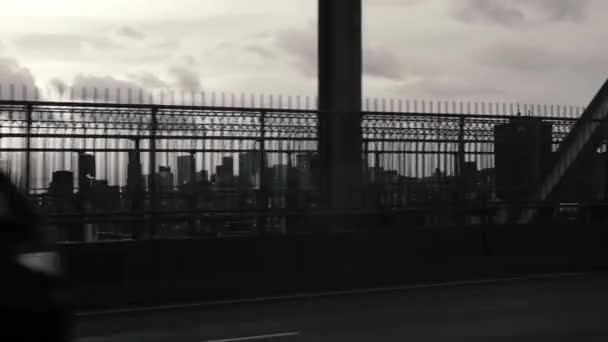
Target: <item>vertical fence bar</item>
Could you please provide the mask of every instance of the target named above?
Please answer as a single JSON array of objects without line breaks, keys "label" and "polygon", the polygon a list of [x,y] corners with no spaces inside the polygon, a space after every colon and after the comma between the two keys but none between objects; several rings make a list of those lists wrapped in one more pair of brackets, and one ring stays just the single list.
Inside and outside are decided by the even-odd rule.
[{"label": "vertical fence bar", "polygon": [[[370,141],[368,139],[364,139],[363,146],[364,163],[363,164],[364,169],[363,172],[363,183],[365,187],[365,189],[369,189],[370,184],[369,183],[369,145]],[[367,191],[366,191],[361,195],[363,196],[362,201],[362,203],[364,203],[366,210],[367,208],[368,200],[368,196],[366,196]]]},{"label": "vertical fence bar", "polygon": [[26,113],[26,166],[25,175],[25,192],[29,197],[31,186],[31,138],[32,120],[33,108],[31,104],[28,103]]},{"label": "vertical fence bar", "polygon": [[[141,211],[143,208],[143,199],[145,186],[142,182],[142,174],[140,148],[140,139],[138,137],[134,139],[134,147],[133,156],[129,162],[128,179],[135,183],[127,184],[131,188],[127,190],[132,198],[131,209],[132,214],[136,217],[142,217]],[[136,239],[141,239],[143,232],[142,222],[136,222],[135,225],[133,234]]]},{"label": "vertical fence bar", "polygon": [[374,177],[373,184],[374,188],[378,189],[374,194],[374,209],[380,208],[382,204],[382,187],[380,180],[381,180],[380,173],[380,152],[378,152],[379,146],[378,148],[378,143],[375,143],[374,160],[374,166],[373,171]]},{"label": "vertical fence bar", "polygon": [[148,185],[149,187],[151,210],[149,229],[149,236],[152,240],[156,234],[156,221],[155,217],[158,209],[158,190],[156,176],[156,137],[158,125],[157,119],[158,107],[155,106],[151,108],[151,114],[150,137],[149,141],[150,145]]},{"label": "vertical fence bar", "polygon": [[465,117],[461,115],[459,122],[458,147],[457,172],[458,186],[457,203],[456,207],[457,213],[456,221],[458,226],[464,225],[464,202],[466,182],[465,177],[464,168],[466,160],[465,129]]},{"label": "vertical fence bar", "polygon": [[267,218],[266,213],[268,208],[268,202],[266,168],[265,136],[266,126],[266,112],[263,110],[260,114],[260,126],[259,149],[260,176],[258,194],[256,204],[257,208],[256,223],[258,234],[262,236],[266,234],[266,224]]},{"label": "vertical fence bar", "polygon": [[196,213],[196,205],[198,194],[196,183],[196,151],[190,151],[190,161],[189,170],[190,176],[189,180],[188,180],[190,184],[188,192],[188,204],[189,212],[188,216],[189,218],[188,223],[189,237],[193,237],[195,234],[196,222],[194,218]]}]

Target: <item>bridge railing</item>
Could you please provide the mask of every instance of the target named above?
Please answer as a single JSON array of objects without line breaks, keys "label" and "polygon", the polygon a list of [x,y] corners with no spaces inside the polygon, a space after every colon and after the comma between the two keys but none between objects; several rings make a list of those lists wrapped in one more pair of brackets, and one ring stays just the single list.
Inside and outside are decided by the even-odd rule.
[{"label": "bridge railing", "polygon": [[[51,226],[57,228],[61,239],[96,239],[102,236],[128,236],[138,238],[184,236],[224,233],[259,232],[262,228],[279,233],[305,232],[321,224],[313,219],[328,215],[320,206],[318,183],[321,176],[317,159],[317,111],[310,109],[204,106],[137,103],[25,101],[0,100],[0,161],[2,167],[31,197]],[[507,200],[499,198],[500,184],[496,183],[495,156],[495,128],[521,117],[510,114],[508,105],[451,105],[455,111],[470,109],[489,113],[447,113],[451,103],[403,102],[390,101],[371,103],[368,107],[390,109],[365,111],[362,119],[363,141],[364,193],[355,195],[363,197],[363,212],[407,215],[411,226],[451,225],[464,223],[455,219],[467,210],[465,203],[481,207]],[[552,126],[550,142],[554,151],[577,120],[561,107],[559,114],[536,117]],[[409,107],[420,111],[394,112]]]}]

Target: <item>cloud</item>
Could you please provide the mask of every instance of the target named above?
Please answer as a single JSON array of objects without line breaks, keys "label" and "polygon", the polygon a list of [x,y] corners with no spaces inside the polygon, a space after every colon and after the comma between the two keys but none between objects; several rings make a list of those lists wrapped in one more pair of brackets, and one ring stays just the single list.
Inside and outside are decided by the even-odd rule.
[{"label": "cloud", "polygon": [[64,100],[87,100],[117,102],[129,101],[132,103],[136,103],[141,100],[145,102],[154,96],[163,93],[167,90],[177,86],[181,89],[191,91],[200,90],[200,83],[190,80],[193,84],[186,84],[186,80],[179,80],[183,84],[172,84],[164,80],[155,74],[148,72],[129,73],[125,79],[109,76],[103,76],[87,74],[77,74],[72,81],[68,83],[61,79],[55,78],[48,83],[49,95],[54,98]]},{"label": "cloud", "polygon": [[368,76],[384,78],[394,80],[398,80],[402,78],[402,67],[397,57],[389,50],[382,48],[366,48],[363,52],[363,66],[364,74]]},{"label": "cloud", "polygon": [[309,28],[308,30],[289,29],[281,31],[276,34],[276,42],[279,48],[280,49],[288,54],[297,68],[307,77],[314,77],[317,73],[317,45],[313,30]]},{"label": "cloud", "polygon": [[190,69],[185,67],[180,67],[176,66],[169,69],[169,73],[173,78],[177,86],[182,89],[189,91],[198,91],[202,90],[202,86],[200,78],[197,73]]},{"label": "cloud", "polygon": [[[303,30],[290,29],[278,32],[276,36],[276,43],[279,49],[291,56],[293,62],[300,71],[307,77],[315,77],[317,74],[317,40],[313,29]],[[365,76],[375,77],[393,80],[400,80],[403,76],[402,66],[396,55],[388,49],[376,46],[367,46],[363,48],[363,72]]]},{"label": "cloud", "polygon": [[166,40],[156,43],[150,46],[150,47],[155,49],[167,51],[174,50],[180,47],[180,41],[177,39],[166,39]]},{"label": "cloud", "polygon": [[525,16],[522,10],[503,0],[469,0],[465,2],[464,6],[459,5],[453,9],[453,16],[458,19],[465,22],[474,22],[479,21],[496,23],[501,25],[510,26],[521,23],[525,20]]},{"label": "cloud", "polygon": [[9,90],[11,85],[15,85],[15,97],[20,95],[24,86],[30,91],[36,87],[36,81],[32,73],[28,68],[21,66],[17,60],[9,57],[0,57],[0,85],[4,88],[0,98],[6,99],[10,97]]},{"label": "cloud", "polygon": [[120,49],[122,46],[108,39],[103,37],[76,35],[67,34],[45,33],[43,34],[29,34],[17,36],[14,40],[14,43],[17,48],[27,53],[35,54],[45,58],[59,58],[63,59],[70,58],[79,58],[82,52],[86,51],[87,49],[102,50],[104,51]]},{"label": "cloud", "polygon": [[49,81],[49,85],[54,92],[61,95],[65,93],[69,86],[66,82],[58,78],[54,78]]},{"label": "cloud", "polygon": [[129,89],[132,93],[132,101],[135,100],[141,89],[140,84],[134,82],[123,80],[110,76],[100,76],[83,74],[79,74],[75,76],[70,85],[69,94],[60,94],[61,97],[65,96],[69,96],[70,100],[92,100],[103,101],[107,100],[111,102],[120,102],[126,99]]},{"label": "cloud", "polygon": [[174,78],[174,82],[169,82],[155,74],[150,72],[139,72],[127,74],[125,78],[119,78],[112,76],[102,76],[90,74],[77,74],[70,83],[58,78],[51,79],[48,85],[52,93],[52,95],[61,99],[79,100],[116,101],[127,100],[130,91],[131,97],[131,101],[138,101],[140,94],[144,96],[143,101],[159,91],[163,92],[168,89],[176,88],[188,91],[198,91],[202,90],[201,82],[196,73],[189,69],[184,67],[173,67],[169,69],[169,74]]},{"label": "cloud", "polygon": [[413,91],[421,96],[426,97],[449,99],[484,97],[495,97],[505,94],[502,90],[491,83],[483,83],[476,80],[472,80],[449,78],[426,78],[401,87],[400,90],[410,94]]},{"label": "cloud", "polygon": [[463,2],[455,2],[456,4],[451,10],[453,17],[464,22],[480,22],[491,23],[504,26],[526,25],[535,23],[568,21],[573,22],[579,22],[585,19],[587,9],[591,0],[511,0],[507,1],[503,0],[467,0]]},{"label": "cloud", "polygon": [[72,87],[76,88],[80,88],[84,87],[93,88],[105,89],[106,88],[115,89],[119,88],[128,89],[139,88],[139,84],[130,81],[122,80],[109,76],[99,76],[79,74],[74,79],[72,83]]},{"label": "cloud", "polygon": [[244,47],[245,50],[261,57],[267,59],[271,59],[275,57],[275,53],[271,50],[265,47],[251,44]]},{"label": "cloud", "polygon": [[524,43],[501,43],[490,47],[482,54],[480,61],[487,65],[516,71],[541,73],[549,71],[557,67],[565,67],[572,62],[559,53],[552,52],[547,48]]},{"label": "cloud", "polygon": [[547,11],[551,19],[557,21],[570,21],[579,22],[586,18],[586,10],[590,4],[590,0],[534,0],[530,3],[537,6],[541,10]]},{"label": "cloud", "polygon": [[408,6],[417,4],[421,3],[421,0],[365,0],[365,3],[372,5],[391,6]]},{"label": "cloud", "polygon": [[529,43],[521,42],[507,43],[503,42],[491,46],[483,51],[478,60],[484,65],[510,72],[517,72],[548,77],[567,72],[572,72],[583,73],[587,72],[597,74],[597,70],[605,70],[608,65],[608,49],[597,49],[588,54],[581,54],[579,50],[573,49],[564,49],[558,46],[546,45],[544,46],[539,44],[533,45]]},{"label": "cloud", "polygon": [[152,89],[157,88],[165,88],[169,87],[168,83],[163,80],[156,75],[152,73],[148,72],[140,72],[142,73],[128,74],[128,78],[136,82],[143,87]]},{"label": "cloud", "polygon": [[225,40],[216,44],[216,49],[221,50],[228,54],[241,54],[245,53],[248,55],[254,55],[263,59],[273,59],[276,57],[276,53],[273,49],[268,47],[273,45],[275,36],[264,32],[259,32],[257,33],[248,34],[241,37],[240,41],[230,40]]},{"label": "cloud", "polygon": [[195,57],[191,55],[186,55],[188,56],[184,56],[182,59],[186,66],[191,67],[195,67],[199,66],[199,61]]},{"label": "cloud", "polygon": [[130,39],[137,40],[141,40],[145,39],[146,35],[143,33],[130,26],[122,26],[118,31],[119,35]]}]

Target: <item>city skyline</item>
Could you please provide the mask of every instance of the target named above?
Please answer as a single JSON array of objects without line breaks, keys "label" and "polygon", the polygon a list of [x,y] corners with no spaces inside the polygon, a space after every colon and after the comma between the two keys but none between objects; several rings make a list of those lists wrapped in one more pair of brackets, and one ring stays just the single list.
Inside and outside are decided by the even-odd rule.
[{"label": "city skyline", "polygon": [[[379,169],[389,172],[395,171],[399,176],[424,179],[422,178],[433,177],[438,169],[447,176],[454,176],[456,171],[456,159],[455,154],[446,160],[445,156],[441,158],[426,154],[414,155],[413,152],[408,163],[398,162],[391,162],[391,156],[381,156],[380,165],[374,166],[374,155],[368,156],[368,170]],[[95,172],[87,174],[99,174],[100,177],[90,177],[94,180],[106,180],[110,185],[123,187],[127,187],[129,176],[129,163],[121,163],[124,168],[112,169],[109,174],[106,173],[104,160],[105,154],[94,154],[85,154],[93,157],[92,163],[95,167]],[[54,168],[47,169],[44,177],[31,177],[32,183],[39,186],[33,186],[32,189],[46,189],[52,178],[52,173],[66,171],[75,173],[74,180],[75,190],[78,185],[77,173],[79,169],[77,162],[66,168],[58,165]],[[212,163],[204,168],[200,168],[201,162],[200,158],[195,158],[196,162],[194,169],[195,174],[207,173],[209,177],[217,176],[225,160],[230,159],[234,160],[234,155],[218,155],[214,158],[221,161],[217,163]],[[171,159],[171,164],[157,163],[156,168],[156,173],[166,170],[172,174],[172,181],[176,189],[179,185],[180,173],[179,162],[180,158],[185,157],[190,158],[190,155],[179,155]],[[234,177],[235,185],[241,173],[238,158],[252,154],[259,156],[259,151],[252,151],[243,153],[234,154],[237,160],[229,169],[233,172],[229,174]],[[291,164],[286,160],[280,160],[266,164],[266,169],[285,168]],[[298,159],[306,157],[309,153],[292,153],[291,167],[298,169]],[[481,169],[492,168],[488,161],[478,160],[471,160]],[[150,175],[148,163],[140,163],[143,177]],[[259,176],[259,164],[257,160],[254,174]],[[6,168],[16,176],[22,174],[14,169]],[[0,160],[2,164],[9,165],[9,160]],[[148,154],[141,152],[142,157]],[[190,171],[182,171],[187,175]],[[117,180],[115,174],[119,175]]]}]

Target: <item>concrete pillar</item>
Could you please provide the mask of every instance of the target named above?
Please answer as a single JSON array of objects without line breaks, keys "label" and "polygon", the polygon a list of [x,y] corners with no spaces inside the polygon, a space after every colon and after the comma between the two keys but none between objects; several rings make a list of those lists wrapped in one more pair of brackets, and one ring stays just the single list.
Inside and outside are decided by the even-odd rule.
[{"label": "concrete pillar", "polygon": [[[334,210],[360,210],[362,201],[362,144],[361,121],[362,65],[362,0],[319,0],[318,58],[319,62],[319,149],[321,169],[321,188],[325,207]],[[340,229],[348,229],[352,227],[336,227]]]}]

